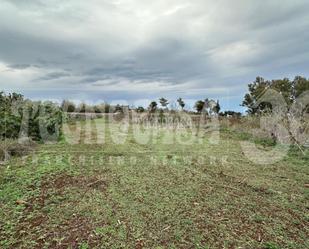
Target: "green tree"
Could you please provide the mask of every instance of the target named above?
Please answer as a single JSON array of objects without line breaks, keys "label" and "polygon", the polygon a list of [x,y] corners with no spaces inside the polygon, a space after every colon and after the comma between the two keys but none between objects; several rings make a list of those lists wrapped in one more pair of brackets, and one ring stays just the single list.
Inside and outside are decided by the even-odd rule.
[{"label": "green tree", "polygon": [[218,99],[215,105],[214,105],[213,110],[216,114],[220,114],[219,113],[221,109],[221,107],[219,103],[219,101]]},{"label": "green tree", "polygon": [[21,94],[13,93],[6,96],[2,91],[0,94],[0,139],[9,138],[15,139],[21,136],[27,136],[35,140],[48,141],[56,141],[61,133],[61,128],[63,120],[62,110],[58,105],[51,102],[45,102],[25,100]]},{"label": "green tree", "polygon": [[157,109],[157,105],[158,105],[156,101],[152,101],[149,105],[148,109],[150,113],[151,112],[155,112]]},{"label": "green tree", "polygon": [[194,107],[198,113],[201,113],[204,108],[205,104],[205,102],[201,100],[199,100],[195,103]]},{"label": "green tree", "polygon": [[88,111],[86,111],[87,108],[85,103],[81,103],[79,106],[79,108],[78,108],[80,113],[84,113]]},{"label": "green tree", "polygon": [[244,101],[243,99],[242,106],[248,107],[248,113],[255,114],[271,110],[272,106],[268,103],[261,103],[257,104],[259,100],[268,89],[272,89],[275,90],[281,94],[287,104],[288,107],[290,107],[302,93],[309,90],[309,79],[300,76],[296,76],[292,82],[288,78],[266,81],[261,77],[257,77],[256,80],[248,85],[248,93],[244,97]]},{"label": "green tree", "polygon": [[114,109],[115,109],[115,112],[122,113],[124,112],[123,107],[118,104],[117,104]]},{"label": "green tree", "polygon": [[309,79],[303,78],[305,77],[297,76],[294,79],[292,84],[294,89],[294,99],[295,99],[300,96],[300,95],[306,91],[309,91]]},{"label": "green tree", "polygon": [[162,107],[166,108],[166,110],[169,103],[168,100],[162,97],[162,98],[159,99],[159,101]]},{"label": "green tree", "polygon": [[270,83],[270,88],[277,91],[278,92],[283,96],[285,100],[289,107],[292,103],[294,98],[293,93],[293,83],[287,78],[283,78],[285,79],[272,80]]},{"label": "green tree", "polygon": [[184,109],[185,105],[185,103],[182,98],[178,98],[177,101],[182,110]]},{"label": "green tree", "polygon": [[248,84],[248,89],[249,93],[245,94],[244,99],[241,105],[247,107],[247,112],[250,114],[255,114],[263,111],[272,107],[270,105],[269,103],[262,103],[257,106],[257,101],[258,103],[259,98],[261,98],[266,91],[266,90],[270,88],[271,84],[269,81],[265,81],[262,77],[257,77],[255,81],[252,83]]},{"label": "green tree", "polygon": [[95,105],[93,108],[94,112],[97,113],[103,113],[104,111],[104,105]]},{"label": "green tree", "polygon": [[136,108],[136,112],[141,113],[143,113],[145,110],[145,108],[141,106],[140,106]]},{"label": "green tree", "polygon": [[71,113],[75,111],[76,109],[76,107],[74,103],[68,100],[63,100],[62,105],[61,103],[61,107],[62,111]]}]

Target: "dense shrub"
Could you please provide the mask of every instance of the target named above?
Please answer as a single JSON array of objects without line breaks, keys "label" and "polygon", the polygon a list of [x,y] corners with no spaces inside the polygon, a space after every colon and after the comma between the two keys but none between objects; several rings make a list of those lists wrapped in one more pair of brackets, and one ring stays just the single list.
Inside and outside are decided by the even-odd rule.
[{"label": "dense shrub", "polygon": [[63,117],[62,112],[59,106],[51,102],[43,102],[39,101],[35,102],[29,100],[25,100],[22,95],[14,93],[7,95],[0,91],[0,139],[12,139],[20,137],[29,137],[34,140],[46,142],[49,141],[57,141],[61,134],[61,129]]}]

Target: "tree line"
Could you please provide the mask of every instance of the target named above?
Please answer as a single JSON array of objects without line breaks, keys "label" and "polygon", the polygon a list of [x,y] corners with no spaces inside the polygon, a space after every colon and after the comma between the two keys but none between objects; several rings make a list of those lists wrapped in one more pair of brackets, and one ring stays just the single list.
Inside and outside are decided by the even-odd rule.
[{"label": "tree line", "polygon": [[[73,102],[65,99],[60,105],[47,101],[33,101],[25,99],[23,95],[15,93],[7,94],[0,92],[0,139],[20,137],[24,133],[37,140],[55,139],[60,136],[63,119],[65,112],[72,112],[85,113],[89,112],[100,113],[123,112],[132,109],[139,113],[146,112],[152,113],[157,111],[166,112],[179,110],[189,112],[191,111],[185,109],[186,105],[185,101],[181,98],[177,99],[177,107],[170,105],[169,100],[163,97],[156,101],[151,101],[147,108],[140,106],[133,108],[128,106],[112,105],[105,103],[97,105],[88,105],[84,103],[77,105]],[[266,80],[261,77],[257,77],[254,82],[248,84],[248,91],[245,95],[241,105],[247,108],[248,115],[258,115],[268,111],[272,111],[272,104],[265,102],[259,100],[268,89],[275,90],[284,100],[288,108],[293,106],[295,110],[295,104],[301,96],[303,106],[299,106],[303,113],[309,113],[309,79],[297,75],[293,80],[287,78],[274,80]],[[203,100],[197,100],[194,106],[195,113],[201,114],[240,117],[242,113],[231,111],[220,112],[221,108],[219,101],[206,98]],[[51,135],[56,133],[56,138]]]},{"label": "tree line", "polygon": [[[158,111],[164,111],[175,110],[175,106],[169,109],[169,100],[163,97],[161,97],[158,102],[156,101],[151,101],[147,108],[140,106],[136,107],[132,107],[120,105],[111,105],[107,103],[104,103],[96,105],[91,105],[83,103],[79,104],[75,104],[75,103],[69,100],[64,100],[61,105],[61,109],[65,112],[72,113],[107,113],[120,112],[124,112],[124,109],[134,110],[139,113],[148,112],[152,113]],[[204,112],[210,114],[219,114],[221,107],[218,99],[217,101],[210,99],[206,98],[205,100],[199,100],[195,102],[194,108],[198,114]],[[182,98],[178,98],[177,103],[178,107],[176,107],[182,111],[185,111],[186,102]],[[233,113],[231,110],[229,113]]]},{"label": "tree line", "polygon": [[[287,78],[270,80],[266,80],[261,77],[256,77],[255,81],[248,84],[248,91],[245,95],[241,106],[246,107],[248,114],[259,114],[267,111],[271,111],[272,107],[270,103],[266,102],[259,102],[264,93],[269,89],[277,91],[284,99],[289,108],[296,100],[299,96],[309,90],[309,79],[301,76],[297,76],[292,80]],[[159,110],[168,111],[169,109],[169,100],[163,97],[162,97],[157,101],[151,101],[147,108],[141,106],[135,107],[137,108],[118,105],[112,106],[107,103],[103,103],[98,105],[88,105],[84,103],[77,105],[73,102],[68,100],[63,100],[61,107],[64,112],[77,112],[82,113],[89,112],[100,113],[123,112],[124,108],[133,109],[137,112],[141,113],[144,112],[155,112]],[[215,100],[206,98],[203,100],[197,100],[194,105],[194,109],[197,113],[218,114],[222,116],[241,116],[241,113],[230,110],[220,112],[221,108],[219,100]],[[183,98],[178,98],[176,102],[180,110],[185,111],[186,104]],[[175,110],[174,106],[171,110]]]}]

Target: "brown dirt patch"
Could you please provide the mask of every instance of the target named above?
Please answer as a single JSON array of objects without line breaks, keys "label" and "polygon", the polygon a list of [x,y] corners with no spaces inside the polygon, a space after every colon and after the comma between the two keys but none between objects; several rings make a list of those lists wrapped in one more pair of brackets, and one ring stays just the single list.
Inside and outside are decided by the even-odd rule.
[{"label": "brown dirt patch", "polygon": [[[64,173],[60,174],[50,175],[43,178],[40,185],[40,194],[29,199],[18,205],[24,205],[25,207],[17,225],[16,236],[20,242],[14,245],[14,248],[23,248],[24,242],[27,241],[32,241],[33,245],[33,248],[78,248],[81,243],[85,242],[89,245],[96,244],[96,238],[92,233],[95,227],[91,220],[80,214],[74,214],[71,216],[56,217],[50,216],[44,208],[49,206],[48,204],[53,197],[60,197],[64,196],[66,191],[73,187],[81,190],[79,200],[82,200],[86,193],[94,189],[100,191],[104,194],[108,186],[107,182],[103,177],[97,176],[74,176]],[[73,207],[79,203],[66,200],[64,201],[66,205]],[[30,189],[35,189],[35,186],[29,186]],[[59,205],[64,205],[60,201]]]}]

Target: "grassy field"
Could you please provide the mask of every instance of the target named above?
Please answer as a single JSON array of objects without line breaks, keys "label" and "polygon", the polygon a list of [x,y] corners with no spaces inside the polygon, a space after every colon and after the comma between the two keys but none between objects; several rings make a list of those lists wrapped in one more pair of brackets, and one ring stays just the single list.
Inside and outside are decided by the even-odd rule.
[{"label": "grassy field", "polygon": [[[174,136],[186,137],[172,130],[162,129],[148,129],[152,138],[146,143],[137,142],[130,127],[129,136],[115,124],[108,123],[103,119],[91,121],[106,129],[87,131],[85,123],[80,127],[71,124],[71,129],[82,135],[66,134],[66,139],[57,144],[39,145],[34,153],[24,158],[14,158],[6,165],[0,168],[0,248],[182,248],[309,248],[309,192],[308,185],[309,165],[309,153],[292,148],[284,159],[277,163],[263,166],[252,163],[242,153],[240,142],[244,137],[227,130],[221,131],[219,144],[212,144],[208,133],[193,138],[193,142],[187,145],[177,142]],[[124,144],[118,144],[114,141],[124,140]]]}]

